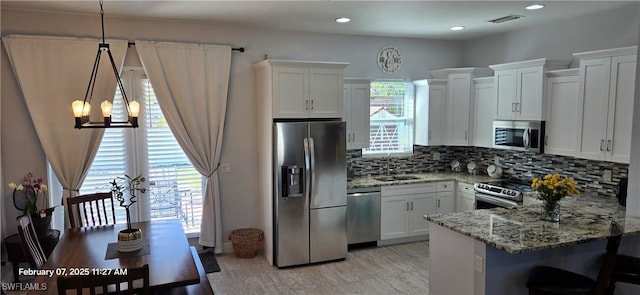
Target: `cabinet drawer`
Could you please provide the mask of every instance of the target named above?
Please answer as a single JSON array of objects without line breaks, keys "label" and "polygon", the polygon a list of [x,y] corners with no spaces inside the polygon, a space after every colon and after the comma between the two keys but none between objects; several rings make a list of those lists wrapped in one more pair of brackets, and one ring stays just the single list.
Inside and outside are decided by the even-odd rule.
[{"label": "cabinet drawer", "polygon": [[426,183],[405,185],[385,186],[382,187],[381,190],[382,197],[412,194],[428,193],[432,192],[436,192],[437,188],[437,184],[433,182],[431,183]]},{"label": "cabinet drawer", "polygon": [[474,186],[472,184],[464,183],[460,182],[459,184],[458,182],[458,191],[462,193],[473,194],[475,194]]},{"label": "cabinet drawer", "polygon": [[454,189],[454,182],[452,181],[447,181],[445,182],[438,182],[437,185],[437,190],[438,192],[453,191]]}]

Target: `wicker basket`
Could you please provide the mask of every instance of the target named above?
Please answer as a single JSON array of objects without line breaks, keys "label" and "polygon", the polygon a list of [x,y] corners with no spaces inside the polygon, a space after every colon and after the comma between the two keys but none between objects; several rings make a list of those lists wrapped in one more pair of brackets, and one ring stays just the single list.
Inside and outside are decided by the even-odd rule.
[{"label": "wicker basket", "polygon": [[255,256],[258,252],[262,244],[262,241],[264,237],[263,231],[259,229],[249,228],[244,229],[237,229],[230,233],[229,238],[232,242],[235,255],[235,257],[242,258],[251,258]]}]

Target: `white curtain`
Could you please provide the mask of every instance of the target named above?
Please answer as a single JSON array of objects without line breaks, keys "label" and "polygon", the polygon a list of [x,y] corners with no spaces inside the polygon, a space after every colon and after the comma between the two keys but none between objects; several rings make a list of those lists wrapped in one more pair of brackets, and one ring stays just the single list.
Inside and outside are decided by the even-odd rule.
[{"label": "white curtain", "polygon": [[226,109],[232,47],[225,46],[159,42],[136,41],[136,48],[144,68],[152,85],[162,111],[176,139],[197,171],[207,178],[203,198],[203,211],[199,244],[215,248],[215,253],[222,253],[222,231],[220,211],[220,200],[218,170],[223,134]]},{"label": "white curtain", "polygon": [[[9,35],[2,38],[16,78],[18,82],[45,154],[63,188],[62,199],[76,195],[94,159],[105,129],[74,129],[74,119],[71,107],[72,100],[84,98],[100,40],[96,39],[83,39],[68,37]],[[92,99],[92,118],[102,118],[99,105],[103,99],[113,100],[116,87],[116,81],[107,54],[103,53]],[[122,69],[127,47],[127,40],[108,40],[117,68]],[[55,210],[61,213],[65,210]]]}]

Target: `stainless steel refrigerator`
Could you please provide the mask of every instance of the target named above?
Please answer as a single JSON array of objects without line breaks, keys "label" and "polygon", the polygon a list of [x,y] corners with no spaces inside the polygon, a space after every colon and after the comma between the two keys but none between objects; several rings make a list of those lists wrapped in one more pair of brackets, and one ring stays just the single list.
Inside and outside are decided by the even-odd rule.
[{"label": "stainless steel refrigerator", "polygon": [[340,121],[299,121],[297,122],[274,122],[274,162],[274,258],[274,264],[279,267],[305,264],[347,258],[347,243],[346,156],[345,123]]}]

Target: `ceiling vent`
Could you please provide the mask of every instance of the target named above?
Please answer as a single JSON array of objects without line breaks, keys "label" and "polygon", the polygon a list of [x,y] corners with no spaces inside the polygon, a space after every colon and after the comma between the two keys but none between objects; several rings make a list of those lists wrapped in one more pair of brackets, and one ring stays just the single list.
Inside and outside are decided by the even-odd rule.
[{"label": "ceiling vent", "polygon": [[501,23],[505,22],[519,19],[523,17],[525,17],[521,15],[510,15],[506,16],[487,21],[493,23]]}]

